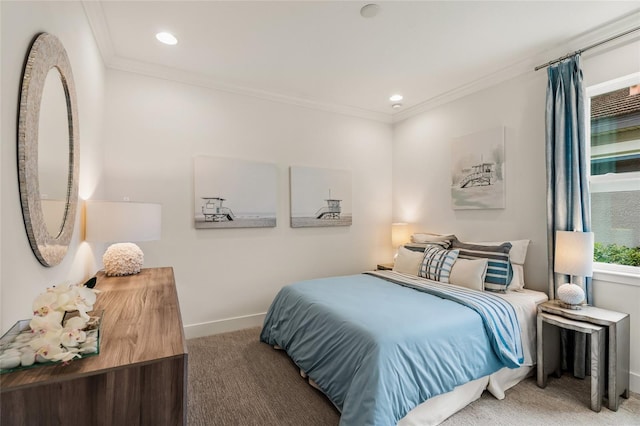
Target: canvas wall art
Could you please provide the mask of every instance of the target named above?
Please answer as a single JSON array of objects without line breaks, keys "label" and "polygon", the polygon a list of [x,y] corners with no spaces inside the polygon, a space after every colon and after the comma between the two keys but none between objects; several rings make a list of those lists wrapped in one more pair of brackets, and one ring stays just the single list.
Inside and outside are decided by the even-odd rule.
[{"label": "canvas wall art", "polygon": [[194,160],[194,223],[196,229],[211,228],[231,228],[276,227],[277,198],[277,169],[274,164],[248,161],[236,159],[202,156],[196,156]]},{"label": "canvas wall art", "polygon": [[452,159],[451,192],[452,208],[457,210],[470,209],[492,209],[505,208],[505,169],[504,142],[505,127],[501,127],[475,133],[457,138],[452,141]]},{"label": "canvas wall art", "polygon": [[291,227],[317,227],[350,226],[352,222],[351,175],[350,171],[320,168],[304,167],[290,167],[291,214]]}]

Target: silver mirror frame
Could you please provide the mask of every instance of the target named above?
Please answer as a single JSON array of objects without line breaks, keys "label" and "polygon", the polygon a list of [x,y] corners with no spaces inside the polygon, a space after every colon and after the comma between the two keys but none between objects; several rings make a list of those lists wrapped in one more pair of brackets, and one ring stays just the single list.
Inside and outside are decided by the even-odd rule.
[{"label": "silver mirror frame", "polygon": [[[24,69],[20,97],[18,127],[18,168],[20,196],[25,227],[33,253],[41,264],[48,267],[58,265],[66,255],[73,233],[78,202],[79,148],[79,136],[76,94],[71,66],[65,49],[58,38],[48,33],[42,33],[37,36],[30,49]],[[69,165],[67,187],[67,194],[61,231],[57,236],[52,236],[47,229],[44,219],[40,195],[38,164],[38,135],[41,100],[47,74],[54,66],[59,71],[65,94],[69,134]]]}]

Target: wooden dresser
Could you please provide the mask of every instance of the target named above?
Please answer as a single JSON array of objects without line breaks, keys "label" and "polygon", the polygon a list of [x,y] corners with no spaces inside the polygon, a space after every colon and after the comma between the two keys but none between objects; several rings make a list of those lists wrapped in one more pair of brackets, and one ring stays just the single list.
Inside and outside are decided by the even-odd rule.
[{"label": "wooden dresser", "polygon": [[101,290],[93,310],[104,310],[101,327],[99,355],[73,361],[67,365],[46,366],[0,375],[0,422],[3,426],[16,425],[186,425],[187,401],[187,350],[172,267],[142,269],[139,274],[125,277],[107,277],[98,272],[96,289]]}]

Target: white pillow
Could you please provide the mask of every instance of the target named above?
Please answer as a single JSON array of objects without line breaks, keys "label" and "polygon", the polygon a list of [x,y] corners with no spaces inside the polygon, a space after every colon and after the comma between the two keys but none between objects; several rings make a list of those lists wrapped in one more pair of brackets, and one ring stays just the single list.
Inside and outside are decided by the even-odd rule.
[{"label": "white pillow", "polygon": [[476,290],[483,291],[484,287],[484,282],[488,264],[488,259],[474,259],[474,260],[458,258],[452,268],[449,279],[449,283]]},{"label": "white pillow", "polygon": [[393,267],[393,271],[409,274],[417,276],[424,256],[423,252],[409,250],[401,245],[398,250],[398,254]]},{"label": "white pillow", "polygon": [[439,234],[423,233],[414,233],[411,237],[411,242],[418,243],[422,243],[441,242],[449,240],[449,241],[454,238],[454,234],[443,235]]},{"label": "white pillow", "polygon": [[513,276],[509,286],[508,285],[508,290],[518,291],[524,289],[524,274],[523,265],[512,264]]}]

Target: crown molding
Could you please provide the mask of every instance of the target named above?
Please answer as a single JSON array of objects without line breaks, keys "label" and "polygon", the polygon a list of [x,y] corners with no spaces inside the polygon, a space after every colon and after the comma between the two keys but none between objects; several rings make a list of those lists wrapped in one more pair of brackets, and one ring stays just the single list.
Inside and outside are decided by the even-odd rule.
[{"label": "crown molding", "polygon": [[[443,93],[393,115],[393,124],[398,123],[416,115],[506,81],[529,73],[533,73],[535,66],[548,62],[569,53],[582,49],[590,45],[637,27],[640,22],[640,9],[614,21],[607,22],[593,29],[578,35],[561,44],[519,61],[498,71],[481,77],[475,80]],[[582,54],[583,58],[595,56],[611,49],[640,39],[640,31],[622,37],[597,47]]]},{"label": "crown molding", "polygon": [[114,56],[114,51],[109,32],[109,27],[106,21],[101,1],[96,1],[82,0],[82,5],[95,39],[97,45],[105,65],[108,66]]},{"label": "crown molding", "polygon": [[[514,78],[533,72],[535,66],[564,55],[638,26],[640,19],[640,9],[617,20],[606,23],[537,54],[516,62],[495,72],[482,76],[477,79],[437,95],[402,111],[393,113],[386,113],[306,98],[296,97],[269,91],[225,83],[214,79],[205,75],[117,56],[114,51],[101,1],[82,0],[84,9],[106,67],[108,68],[191,85],[307,108],[362,118],[389,124],[398,123],[416,115]],[[640,32],[625,36],[583,53],[583,58],[596,55],[613,47],[640,39]]]},{"label": "crown molding", "polygon": [[83,0],[82,3],[95,39],[102,56],[105,66],[110,69],[118,70],[210,89],[223,91],[239,95],[248,96],[274,102],[283,103],[311,109],[363,118],[388,124],[392,123],[392,114],[384,113],[307,98],[296,97],[264,90],[225,83],[214,79],[205,75],[118,56],[114,52],[107,23],[102,6],[100,1]]},{"label": "crown molding", "polygon": [[398,123],[419,114],[472,94],[493,86],[523,74],[529,70],[533,70],[532,60],[526,59],[493,73],[489,74],[467,83],[461,85],[451,90],[444,92],[405,110],[397,113],[393,115],[393,124]]},{"label": "crown molding", "polygon": [[115,56],[107,64],[108,68],[186,84],[246,96],[318,110],[344,115],[348,115],[389,124],[392,122],[392,115],[338,104],[336,104],[310,99],[290,96],[278,93],[220,82],[205,75],[198,73],[180,70],[169,67],[121,57]]}]

